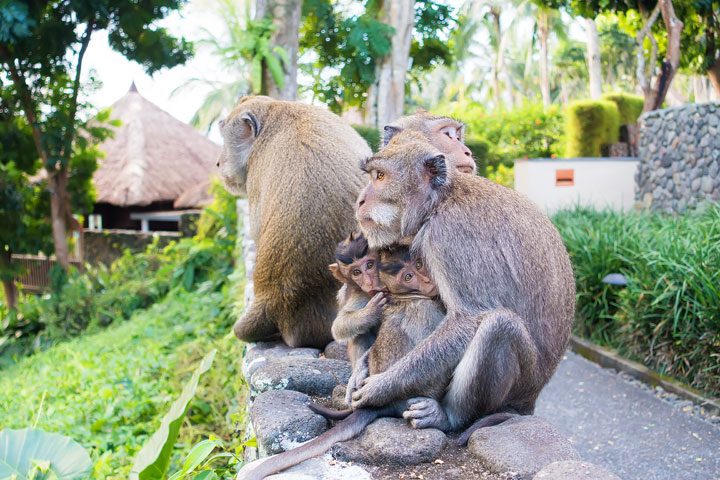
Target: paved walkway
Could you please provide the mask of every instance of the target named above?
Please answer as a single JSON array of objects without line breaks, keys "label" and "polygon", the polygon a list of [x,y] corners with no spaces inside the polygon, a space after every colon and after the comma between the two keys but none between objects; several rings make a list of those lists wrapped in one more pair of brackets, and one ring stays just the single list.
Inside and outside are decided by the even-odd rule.
[{"label": "paved walkway", "polygon": [[720,429],[710,424],[683,412],[679,408],[624,380],[612,371],[604,369],[569,351],[555,375],[539,398],[536,413],[549,420],[567,435],[585,460],[605,467],[625,480],[706,480],[720,480]]}]

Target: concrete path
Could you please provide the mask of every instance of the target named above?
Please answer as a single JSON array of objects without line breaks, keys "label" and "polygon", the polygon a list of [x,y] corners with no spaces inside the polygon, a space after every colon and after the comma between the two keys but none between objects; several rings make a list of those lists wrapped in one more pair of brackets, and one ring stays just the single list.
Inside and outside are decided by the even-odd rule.
[{"label": "concrete path", "polygon": [[683,412],[680,408],[660,399],[654,394],[624,380],[612,371],[604,369],[569,351],[550,383],[541,394],[537,405],[536,414],[550,421],[566,434],[585,460],[603,466],[625,480],[707,480],[720,480],[720,428]]}]

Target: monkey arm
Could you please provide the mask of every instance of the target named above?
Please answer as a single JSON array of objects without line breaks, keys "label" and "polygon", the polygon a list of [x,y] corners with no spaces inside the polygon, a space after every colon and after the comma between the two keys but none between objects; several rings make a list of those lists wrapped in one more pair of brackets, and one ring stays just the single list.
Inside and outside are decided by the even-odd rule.
[{"label": "monkey arm", "polygon": [[395,364],[383,373],[368,377],[362,387],[353,394],[353,408],[384,405],[396,400],[420,396],[440,384],[447,386],[455,369],[466,351],[484,314],[477,317],[449,313],[435,331]]},{"label": "monkey arm", "polygon": [[382,318],[381,309],[374,307],[369,309],[366,300],[363,302],[357,301],[348,301],[345,306],[341,308],[332,326],[332,334],[336,341],[348,341],[360,335],[367,333],[374,328],[378,326]]}]

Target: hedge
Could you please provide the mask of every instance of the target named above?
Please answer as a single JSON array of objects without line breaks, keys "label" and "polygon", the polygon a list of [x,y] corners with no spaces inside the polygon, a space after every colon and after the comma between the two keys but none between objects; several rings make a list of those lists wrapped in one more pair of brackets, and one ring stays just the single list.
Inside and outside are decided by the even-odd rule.
[{"label": "hedge", "polygon": [[373,152],[377,152],[380,147],[380,132],[375,128],[370,126],[360,125],[351,125],[358,133],[368,144]]},{"label": "hedge", "polygon": [[478,176],[486,176],[489,162],[490,144],[481,138],[473,137],[471,138],[466,138],[465,143],[472,153],[477,169]]},{"label": "hedge", "polygon": [[619,112],[621,125],[628,125],[636,123],[643,111],[644,101],[643,97],[619,92],[614,93],[608,93],[601,96],[602,100],[610,101],[616,104]]},{"label": "hedge", "polygon": [[620,125],[620,115],[617,105],[613,102],[602,100],[584,100],[571,103],[567,108],[566,117],[566,134],[567,140],[565,156],[569,158],[582,157],[600,157],[603,153],[603,148],[618,141]]}]

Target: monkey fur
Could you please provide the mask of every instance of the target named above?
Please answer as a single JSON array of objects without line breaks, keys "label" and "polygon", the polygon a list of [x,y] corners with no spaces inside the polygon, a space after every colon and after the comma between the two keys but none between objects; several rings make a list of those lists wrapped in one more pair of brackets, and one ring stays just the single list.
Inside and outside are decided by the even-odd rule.
[{"label": "monkey fur", "polygon": [[366,143],[348,124],[333,114],[320,108],[295,102],[276,101],[267,97],[252,96],[242,98],[227,118],[220,123],[224,144],[218,163],[223,181],[232,194],[246,194],[249,202],[251,231],[258,250],[253,278],[255,299],[233,328],[236,336],[243,341],[252,342],[281,338],[288,346],[322,348],[331,341],[331,324],[338,310],[335,298],[338,285],[327,268],[336,244],[354,229],[353,205],[364,182],[364,175],[357,167],[359,161],[372,153]]},{"label": "monkey fur", "polygon": [[[383,307],[383,317],[376,341],[364,357],[368,359],[370,375],[382,372],[429,335],[442,321],[445,315],[444,307],[437,297],[430,298],[402,288],[399,281],[404,272],[383,274],[383,262],[380,269],[383,282],[391,294],[397,293],[393,300]],[[397,417],[404,416],[411,412],[417,402],[425,399],[402,399],[378,408],[358,409],[354,411],[338,411],[311,404],[310,409],[331,419],[341,420],[334,427],[299,447],[271,457],[250,470],[240,471],[236,480],[259,480],[311,458],[322,454],[336,443],[349,440],[360,434],[365,428],[377,418],[386,416]],[[408,255],[400,249],[382,255],[382,262],[387,261],[407,260]],[[439,383],[429,387],[425,393],[439,399],[445,391],[447,383]],[[406,262],[408,267],[412,268],[414,260]]]},{"label": "monkey fur", "polygon": [[421,426],[456,432],[487,415],[508,412],[532,415],[538,394],[553,374],[567,346],[575,312],[575,285],[569,257],[559,234],[548,218],[529,200],[518,193],[480,177],[458,173],[442,152],[421,133],[400,130],[387,140],[387,145],[361,165],[372,177],[358,199],[357,218],[371,248],[382,248],[404,239],[412,238],[412,251],[423,259],[447,310],[445,320],[424,341],[384,372],[370,376],[352,396],[354,409],[378,407],[406,398],[421,397],[435,385],[449,382],[447,391],[440,401],[427,397],[412,418]]}]

